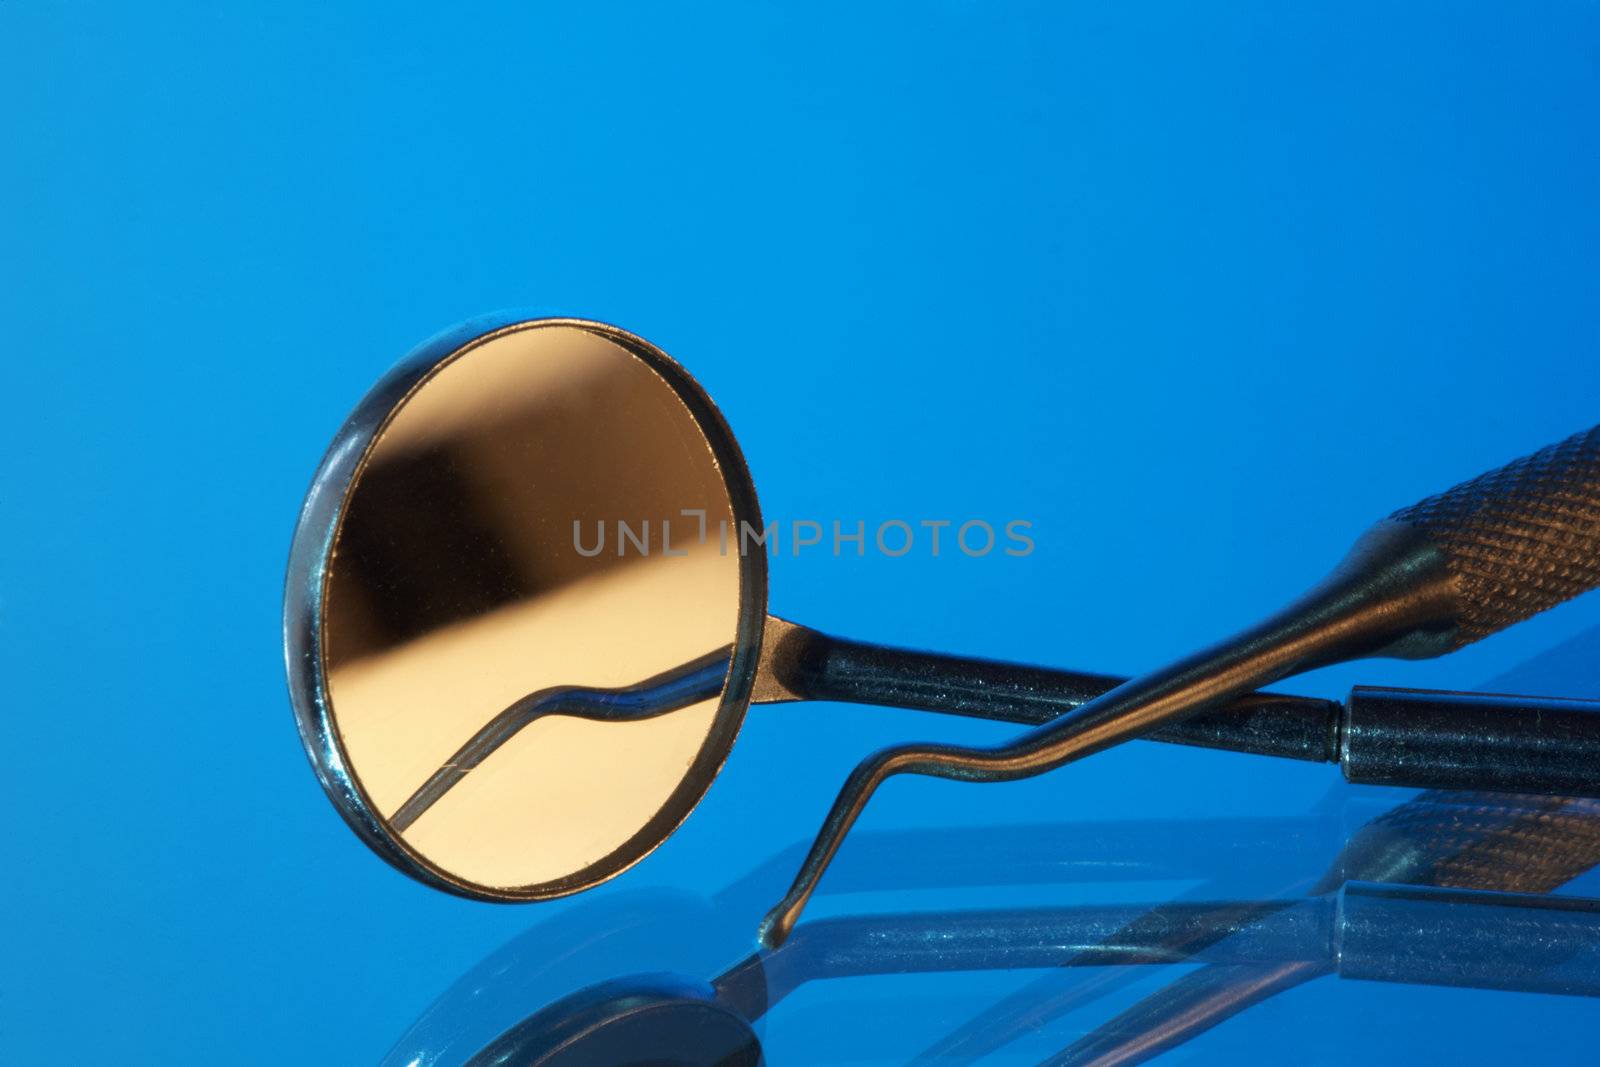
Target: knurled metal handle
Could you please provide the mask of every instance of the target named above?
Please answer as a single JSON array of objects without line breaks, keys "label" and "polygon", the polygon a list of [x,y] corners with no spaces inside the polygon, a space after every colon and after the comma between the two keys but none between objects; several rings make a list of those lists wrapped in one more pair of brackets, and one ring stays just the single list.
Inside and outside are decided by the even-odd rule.
[{"label": "knurled metal handle", "polygon": [[1455,648],[1471,643],[1600,585],[1600,427],[1593,428],[1394,513],[1391,520],[1424,532],[1442,554],[1455,583],[1460,606]]}]

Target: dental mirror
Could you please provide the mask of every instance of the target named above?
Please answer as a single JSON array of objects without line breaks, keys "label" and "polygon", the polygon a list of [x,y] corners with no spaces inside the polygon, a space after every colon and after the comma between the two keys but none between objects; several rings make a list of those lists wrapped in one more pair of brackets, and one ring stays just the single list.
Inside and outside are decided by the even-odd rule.
[{"label": "dental mirror", "polygon": [[[765,527],[740,449],[710,398],[680,365],[640,337],[595,321],[502,316],[472,321],[423,343],[377,384],[340,429],[315,476],[293,537],[285,599],[285,651],[290,693],[302,739],[323,787],[354,830],[389,863],[430,885],[477,899],[520,902],[564,896],[616,876],[661,844],[705,795],[752,704],[818,699],[907,708],[1041,726],[1115,688],[1122,678],[893,649],[828,636],[767,615]],[[1149,733],[1152,739],[1340,764],[1351,781],[1576,794],[1597,788],[1589,769],[1600,755],[1600,713],[1586,702],[1359,689],[1348,703],[1259,692]],[[1570,744],[1530,746],[1555,717]],[[1467,715],[1478,725],[1465,749],[1460,726]]]},{"label": "dental mirror", "polygon": [[[427,342],[384,379],[346,421],[315,480],[295,535],[286,605],[288,664],[296,717],[321,780],[350,824],[393,865],[438,887],[485,899],[530,900],[563,895],[614,876],[658,845],[698,802],[728,752],[748,701],[765,593],[765,556],[721,553],[697,531],[755,516],[755,499],[735,443],[706,397],[665,355],[636,337],[598,324],[558,320],[471,325]],[[657,542],[596,550],[575,540],[575,529],[619,522]]]}]

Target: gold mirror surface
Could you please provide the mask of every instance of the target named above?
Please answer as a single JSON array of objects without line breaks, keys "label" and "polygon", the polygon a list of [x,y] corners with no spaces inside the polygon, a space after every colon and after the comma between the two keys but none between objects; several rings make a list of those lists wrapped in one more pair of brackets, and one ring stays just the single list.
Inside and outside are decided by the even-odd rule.
[{"label": "gold mirror surface", "polygon": [[[567,714],[543,715],[505,732],[475,766],[459,756],[520,700],[567,687],[613,690],[634,686],[731,646],[739,621],[738,553],[719,548],[719,522],[735,528],[728,488],[702,430],[671,386],[649,365],[614,339],[571,324],[539,324],[497,336],[456,356],[414,390],[379,433],[349,492],[331,557],[323,621],[328,700],[350,768],[375,812],[420,856],[460,881],[498,891],[522,890],[571,876],[610,856],[660,812],[705,744],[720,702],[715,690],[682,707],[630,721],[604,721]],[[443,771],[454,775],[447,790],[418,801],[419,792]]]}]

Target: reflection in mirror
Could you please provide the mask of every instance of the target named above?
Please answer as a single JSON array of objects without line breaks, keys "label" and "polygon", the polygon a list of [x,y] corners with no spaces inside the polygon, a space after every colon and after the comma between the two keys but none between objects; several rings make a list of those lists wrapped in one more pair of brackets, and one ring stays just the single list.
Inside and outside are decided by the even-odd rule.
[{"label": "reflection in mirror", "polygon": [[516,702],[483,727],[405,802],[389,821],[392,830],[404,832],[446,794],[461,779],[519,733],[544,717],[561,715],[607,723],[640,722],[718,696],[730,662],[730,649],[722,649],[634,686],[612,690],[564,686],[539,691]]},{"label": "reflection in mirror", "polygon": [[657,817],[682,817],[669,809],[713,727],[739,617],[740,561],[701,532],[734,521],[731,496],[711,445],[681,397],[659,372],[618,340],[578,325],[557,321],[495,334],[444,362],[410,391],[381,427],[352,480],[328,561],[323,622],[328,701],[340,744],[368,804],[411,849],[455,880],[494,891],[532,891],[606,861]]}]

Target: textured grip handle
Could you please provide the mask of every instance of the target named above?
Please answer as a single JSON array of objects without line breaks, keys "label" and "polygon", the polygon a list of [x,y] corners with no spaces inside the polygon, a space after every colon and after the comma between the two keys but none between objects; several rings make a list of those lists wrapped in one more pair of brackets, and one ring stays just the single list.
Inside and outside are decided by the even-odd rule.
[{"label": "textured grip handle", "polygon": [[1475,641],[1600,585],[1600,427],[1596,427],[1396,512],[1390,519],[1425,532],[1442,553],[1455,581],[1460,604],[1457,647]]}]

